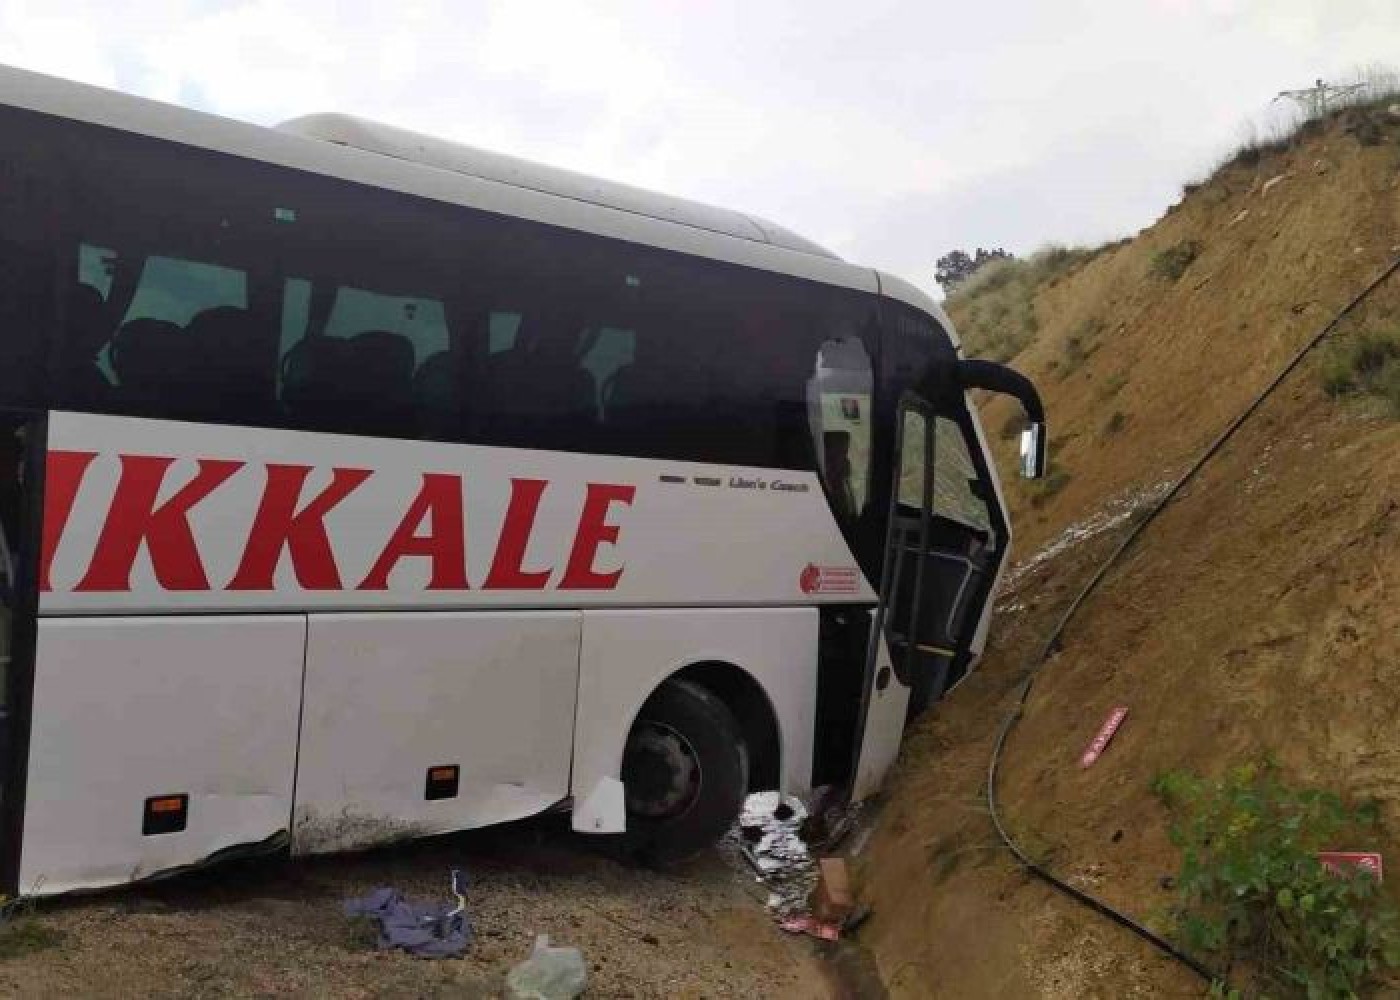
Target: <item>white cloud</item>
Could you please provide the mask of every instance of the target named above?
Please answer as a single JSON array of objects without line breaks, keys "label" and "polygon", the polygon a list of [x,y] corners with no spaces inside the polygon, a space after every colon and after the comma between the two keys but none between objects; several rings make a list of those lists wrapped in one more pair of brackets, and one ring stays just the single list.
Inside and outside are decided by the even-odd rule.
[{"label": "white cloud", "polygon": [[768,216],[864,263],[888,268],[930,288],[933,258],[951,247],[999,244],[1023,252],[1046,240],[1102,239],[1138,228],[1239,136],[1246,118],[1267,116],[1274,93],[1381,59],[1400,44],[1400,5],[1391,0],[1144,0],[1120,2],[1012,0],[978,4],[815,1],[761,4],[746,0],[577,3],[324,0],[102,0],[0,0],[0,61],[268,124],[317,110],[340,110]]}]

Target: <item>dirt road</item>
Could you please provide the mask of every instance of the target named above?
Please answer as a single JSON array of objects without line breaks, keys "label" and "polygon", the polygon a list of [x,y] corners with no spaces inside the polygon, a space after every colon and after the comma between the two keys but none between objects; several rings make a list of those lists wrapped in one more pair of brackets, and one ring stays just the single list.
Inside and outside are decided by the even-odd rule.
[{"label": "dirt road", "polygon": [[[297,861],[270,859],[238,863],[135,890],[44,905],[32,920],[22,918],[0,937],[0,995],[32,997],[496,997],[509,967],[527,955],[536,932],[551,934],[554,943],[581,947],[589,966],[589,998],[824,997],[831,995],[819,960],[807,942],[784,936],[762,909],[765,892],[718,850],[673,873],[649,872],[613,863],[551,819],[362,855]],[[428,961],[375,951],[369,936],[341,915],[341,901],[385,884],[429,900],[445,900],[452,866],[470,874],[469,909],[476,937],[464,960]]]}]

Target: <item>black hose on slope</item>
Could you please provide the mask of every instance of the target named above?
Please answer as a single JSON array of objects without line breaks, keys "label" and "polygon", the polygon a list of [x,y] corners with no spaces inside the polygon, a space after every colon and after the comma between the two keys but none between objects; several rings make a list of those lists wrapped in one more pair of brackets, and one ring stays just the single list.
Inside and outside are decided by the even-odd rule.
[{"label": "black hose on slope", "polygon": [[1012,709],[1000,727],[988,766],[987,795],[989,810],[997,834],[1024,870],[1103,916],[1128,929],[1209,982],[1221,979],[1220,975],[1160,935],[1109,904],[1065,882],[1026,854],[1006,829],[997,803],[997,785],[1000,763],[1008,737],[1023,713],[1036,676],[1059,647],[1069,623],[1119,560],[1163,510],[1220,450],[1321,341],[1333,332],[1342,320],[1400,268],[1398,257],[1335,314],[1329,322],[1305,344],[1252,401],[1203,452],[1189,468],[1132,528],[1066,608],[1038,656],[1031,662]]}]

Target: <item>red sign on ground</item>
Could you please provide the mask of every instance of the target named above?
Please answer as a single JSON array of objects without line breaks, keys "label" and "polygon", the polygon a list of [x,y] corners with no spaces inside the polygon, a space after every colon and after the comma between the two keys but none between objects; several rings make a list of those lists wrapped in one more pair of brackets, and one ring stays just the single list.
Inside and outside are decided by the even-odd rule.
[{"label": "red sign on ground", "polygon": [[1382,854],[1374,852],[1319,852],[1318,860],[1325,868],[1337,874],[1349,874],[1351,870],[1359,870],[1375,877],[1377,881],[1381,881],[1383,874]]},{"label": "red sign on ground", "polygon": [[1098,760],[1120,726],[1128,711],[1127,706],[1118,706],[1112,710],[1095,737],[1083,754],[1080,761],[1080,767],[1087,768]]},{"label": "red sign on ground", "polygon": [[789,933],[802,933],[827,941],[837,941],[840,937],[840,929],[838,925],[821,921],[810,915],[803,915],[784,920],[779,925],[781,929]]}]

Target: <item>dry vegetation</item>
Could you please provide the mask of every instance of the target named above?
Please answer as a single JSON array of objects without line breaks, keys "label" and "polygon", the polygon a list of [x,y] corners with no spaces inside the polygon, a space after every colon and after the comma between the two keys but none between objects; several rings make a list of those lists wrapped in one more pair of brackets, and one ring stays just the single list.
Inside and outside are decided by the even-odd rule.
[{"label": "dry vegetation", "polygon": [[1332,122],[1340,122],[1343,131],[1363,146],[1381,145],[1387,136],[1381,120],[1389,106],[1400,99],[1400,73],[1386,67],[1374,66],[1356,71],[1349,83],[1360,86],[1356,92],[1335,102],[1325,113],[1310,115],[1298,109],[1263,125],[1252,123],[1246,125],[1242,141],[1216,164],[1205,180],[1187,183],[1182,193],[1189,196],[1223,172],[1236,167],[1254,168],[1270,157],[1277,157],[1325,134]]},{"label": "dry vegetation", "polygon": [[[947,303],[971,353],[992,348],[1036,380],[1047,399],[1055,476],[1034,485],[1004,477],[1017,529],[1015,560],[1071,539],[1002,595],[987,662],[915,728],[864,866],[875,913],[863,933],[893,997],[1016,996],[1107,998],[1203,995],[1201,983],[1115,927],[1025,878],[999,847],[983,798],[988,757],[1024,672],[1062,610],[1127,524],[1075,543],[1073,527],[1115,510],[1119,498],[1152,498],[1197,456],[1299,349],[1400,253],[1400,116],[1393,96],[1371,98],[1232,155],[1133,241],[1087,254],[1052,278],[1025,262],[1013,276],[967,285]],[[1175,816],[1151,791],[1154,776],[1180,770],[1212,783],[1244,761],[1276,758],[1283,785],[1377,803],[1379,823],[1346,843],[1392,856],[1400,849],[1400,756],[1391,737],[1400,703],[1400,618],[1394,598],[1400,587],[1400,423],[1385,412],[1400,400],[1400,277],[1397,273],[1312,355],[1150,529],[1076,620],[1032,694],[1003,759],[1002,817],[1031,853],[1073,883],[1183,942],[1177,909],[1214,898],[1183,898],[1182,851],[1168,838]],[[1129,718],[1102,760],[1086,771],[1077,759],[1110,708],[1130,705]],[[1003,471],[1014,467],[1013,406],[993,400],[983,410]],[[986,326],[994,307],[1031,319],[1011,336]],[[1292,926],[1294,887],[1287,888],[1263,918]],[[1334,921],[1306,940],[1342,952]],[[1229,956],[1204,949],[1200,957],[1221,968]],[[1269,993],[1290,997],[1304,977]],[[1400,902],[1390,878],[1383,892]]]},{"label": "dry vegetation", "polygon": [[1393,416],[1400,417],[1400,332],[1392,330],[1366,330],[1353,337],[1332,341],[1324,351],[1321,370],[1322,384],[1328,395],[1334,398],[1353,396],[1370,397],[1380,400]]},{"label": "dry vegetation", "polygon": [[1092,258],[1098,249],[1053,246],[1042,249],[1028,258],[996,261],[983,267],[950,295],[946,303],[969,355],[1003,361],[1014,357],[1029,344],[1042,326],[1033,303],[1041,287],[1052,286]]}]

